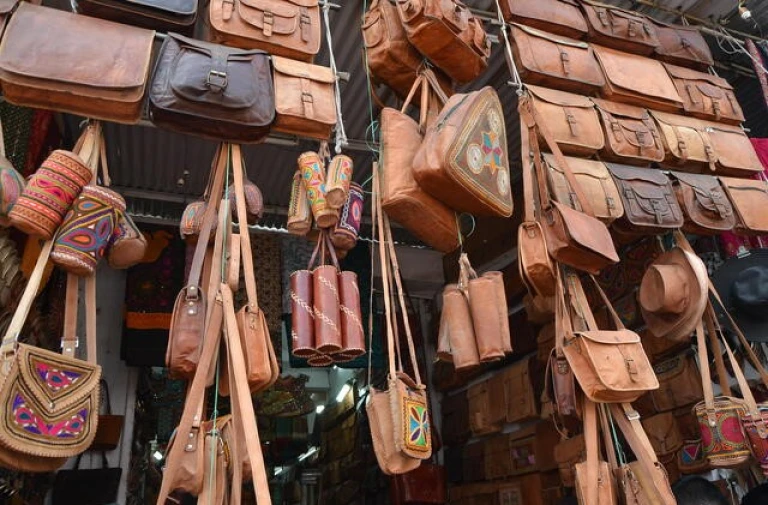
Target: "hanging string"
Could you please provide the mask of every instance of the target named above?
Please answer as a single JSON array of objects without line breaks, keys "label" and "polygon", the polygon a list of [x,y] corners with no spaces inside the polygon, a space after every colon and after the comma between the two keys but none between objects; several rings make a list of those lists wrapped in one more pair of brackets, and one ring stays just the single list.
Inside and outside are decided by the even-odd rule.
[{"label": "hanging string", "polygon": [[522,95],[523,91],[523,85],[522,80],[514,62],[508,34],[508,26],[503,18],[502,12],[499,0],[495,0],[497,11],[497,18],[500,24],[501,28],[500,30],[504,40],[505,59],[507,60],[508,65],[512,78],[511,84],[515,87],[518,95]]},{"label": "hanging string", "polygon": [[335,132],[335,150],[336,154],[340,154],[343,147],[346,147],[348,142],[344,126],[341,105],[340,81],[338,71],[334,54],[329,15],[330,7],[330,2],[325,1],[322,8],[325,25],[325,32],[329,55],[330,66],[334,76],[334,83],[335,103],[337,122]]}]

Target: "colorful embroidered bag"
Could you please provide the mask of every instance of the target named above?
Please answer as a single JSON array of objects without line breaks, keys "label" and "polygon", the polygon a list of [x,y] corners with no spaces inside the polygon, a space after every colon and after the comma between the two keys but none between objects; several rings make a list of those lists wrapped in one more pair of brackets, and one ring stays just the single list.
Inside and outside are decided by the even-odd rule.
[{"label": "colorful embroidered bag", "polygon": [[341,208],[348,200],[348,198],[353,169],[353,162],[350,157],[342,154],[338,154],[331,159],[328,167],[326,185],[326,199],[329,206],[336,209]]},{"label": "colorful embroidered bag", "polygon": [[0,122],[0,226],[9,226],[10,222],[8,218],[8,214],[12,209],[25,187],[25,181],[19,172],[15,170],[11,163],[6,157],[4,139],[2,128],[2,124]]},{"label": "colorful embroidered bag", "polygon": [[326,199],[326,185],[325,166],[322,155],[315,152],[304,152],[298,159],[298,169],[300,170],[311,208],[314,218],[319,228],[328,228],[334,226],[338,220],[339,214],[338,208],[332,208]]},{"label": "colorful embroidered bag", "polygon": [[115,269],[127,269],[139,263],[144,257],[147,251],[148,243],[146,239],[133,220],[126,212],[118,212],[118,219],[112,241],[107,254],[108,264]]},{"label": "colorful embroidered bag", "polygon": [[352,181],[349,188],[349,195],[347,200],[341,210],[339,221],[336,225],[331,235],[331,241],[335,247],[344,250],[349,250],[355,247],[358,237],[364,206],[364,193],[362,187],[358,184]]}]

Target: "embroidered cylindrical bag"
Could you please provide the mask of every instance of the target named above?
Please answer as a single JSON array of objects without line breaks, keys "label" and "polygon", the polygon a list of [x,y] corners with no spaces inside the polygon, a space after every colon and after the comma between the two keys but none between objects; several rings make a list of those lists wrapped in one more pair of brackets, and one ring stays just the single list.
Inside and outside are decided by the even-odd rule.
[{"label": "embroidered cylindrical bag", "polygon": [[[246,206],[247,221],[250,226],[256,224],[263,214],[264,208],[263,196],[260,190],[256,184],[246,178],[244,181],[243,188]],[[237,220],[236,209],[236,199],[234,191],[231,191],[229,195],[230,205],[232,212],[233,219]]]},{"label": "embroidered cylindrical bag", "polygon": [[331,241],[336,248],[344,250],[349,250],[355,247],[358,237],[364,205],[364,194],[362,188],[358,183],[350,183],[348,199],[342,208],[339,220],[331,234]]},{"label": "embroidered cylindrical bag", "polygon": [[344,205],[348,198],[353,169],[353,160],[348,156],[340,154],[333,157],[328,168],[326,180],[326,196],[327,204],[332,208],[336,209],[340,208]]},{"label": "embroidered cylindrical bag", "polygon": [[13,207],[25,188],[25,180],[21,175],[4,156],[0,156],[0,226],[8,226],[11,224],[8,216]]},{"label": "embroidered cylindrical bag", "polygon": [[306,191],[303,184],[301,172],[297,171],[294,175],[291,190],[287,222],[287,230],[292,234],[302,236],[306,235],[312,227],[312,215],[309,202]]},{"label": "embroidered cylindrical bag", "polygon": [[127,269],[137,264],[144,258],[148,245],[146,239],[133,220],[126,212],[119,212],[117,224],[113,237],[112,242],[107,253],[108,262],[111,267],[117,269]]},{"label": "embroidered cylindrical bag", "polygon": [[318,354],[315,344],[315,319],[313,311],[313,273],[308,270],[299,270],[292,273],[290,277],[290,293],[292,312],[291,318],[292,326],[291,332],[292,352],[294,356],[305,358],[313,356]]},{"label": "embroidered cylindrical bag", "polygon": [[695,413],[699,422],[702,438],[702,449],[712,468],[732,468],[739,467],[750,459],[751,455],[748,443],[741,425],[741,418],[746,410],[742,401],[738,399],[729,397],[715,397],[714,402],[714,412],[708,412],[704,401],[695,406]]},{"label": "embroidered cylindrical bag", "polygon": [[365,354],[365,339],[362,320],[357,274],[351,271],[341,271],[338,276],[340,307],[340,316],[342,340],[342,350],[338,359],[333,357],[337,360],[350,360]]},{"label": "embroidered cylindrical bag", "polygon": [[69,272],[81,276],[93,275],[99,261],[104,255],[113,237],[119,214],[125,211],[125,201],[118,193],[110,189],[88,184],[82,191],[67,214],[57,233],[51,255],[52,262]]},{"label": "embroidered cylindrical bag", "polygon": [[313,310],[315,318],[314,324],[315,328],[315,347],[320,353],[331,354],[338,352],[342,349],[342,342],[338,277],[338,269],[332,265],[322,265],[315,268],[312,273],[313,281]]},{"label": "embroidered cylindrical bag", "polygon": [[[189,203],[185,208],[182,214],[180,222],[180,234],[182,238],[190,243],[196,243],[201,228],[204,215],[207,206],[206,202],[201,200]],[[215,234],[216,222],[214,224],[211,235]]]},{"label": "embroidered cylindrical bag", "polygon": [[83,188],[92,179],[92,173],[80,157],[70,151],[56,150],[46,159],[30,180],[8,216],[12,225],[25,233],[48,240],[52,239],[68,210]]},{"label": "embroidered cylindrical bag", "polygon": [[319,154],[315,152],[305,152],[298,158],[298,166],[301,173],[304,185],[314,218],[320,228],[328,228],[334,226],[338,219],[339,214],[338,209],[334,209],[329,206],[326,199],[325,177],[323,163]]}]

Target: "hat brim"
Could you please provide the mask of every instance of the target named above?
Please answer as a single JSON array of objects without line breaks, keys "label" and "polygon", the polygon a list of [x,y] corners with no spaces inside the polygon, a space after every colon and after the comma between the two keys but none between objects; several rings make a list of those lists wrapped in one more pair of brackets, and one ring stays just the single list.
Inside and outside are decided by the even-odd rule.
[{"label": "hat brim", "polygon": [[655,259],[654,264],[666,264],[682,266],[685,271],[685,275],[691,280],[689,296],[692,301],[687,306],[683,313],[672,316],[667,316],[648,311],[640,304],[641,313],[650,332],[657,337],[661,337],[673,340],[683,340],[689,338],[701,319],[706,308],[709,278],[706,266],[698,256],[676,247]]},{"label": "hat brim", "polygon": [[[753,249],[748,256],[732,258],[726,261],[712,276],[712,281],[724,304],[747,339],[752,342],[768,342],[768,313],[766,318],[757,318],[737,309],[734,303],[731,292],[731,287],[740,273],[745,269],[755,266],[768,266],[768,249]],[[713,299],[713,305],[720,321],[726,327],[730,327],[722,308]]]}]

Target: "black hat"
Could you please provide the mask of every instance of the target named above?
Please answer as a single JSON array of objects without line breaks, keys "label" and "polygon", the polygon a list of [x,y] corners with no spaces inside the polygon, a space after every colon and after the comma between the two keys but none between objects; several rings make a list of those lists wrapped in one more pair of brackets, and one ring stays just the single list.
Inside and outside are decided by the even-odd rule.
[{"label": "black hat", "polygon": [[[750,255],[729,259],[719,268],[712,277],[713,283],[727,309],[731,314],[748,340],[754,342],[768,342],[768,249],[757,249],[750,251]],[[722,323],[725,327],[729,326],[722,310],[718,303],[712,302]]]}]

